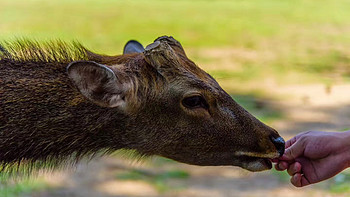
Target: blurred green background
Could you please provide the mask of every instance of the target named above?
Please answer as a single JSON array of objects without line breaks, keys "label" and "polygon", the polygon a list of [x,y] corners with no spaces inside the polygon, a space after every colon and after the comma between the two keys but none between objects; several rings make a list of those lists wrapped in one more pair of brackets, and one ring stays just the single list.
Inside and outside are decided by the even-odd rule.
[{"label": "blurred green background", "polygon": [[[225,48],[237,50],[232,57],[225,57],[241,69],[223,68],[209,69],[215,76],[235,78],[239,80],[251,80],[256,81],[256,77],[273,78],[283,82],[294,79],[295,73],[301,73],[309,75],[304,77],[302,81],[319,80],[325,82],[330,78],[337,77],[349,78],[350,72],[348,67],[350,38],[349,30],[350,4],[349,0],[339,0],[335,2],[331,0],[314,1],[310,0],[294,0],[280,1],[276,0],[228,1],[219,0],[209,1],[196,0],[192,1],[169,1],[147,0],[120,1],[114,0],[65,0],[55,1],[33,0],[0,0],[0,35],[2,39],[12,39],[20,37],[33,38],[38,40],[61,39],[69,41],[78,40],[94,51],[113,55],[120,53],[124,44],[130,39],[136,39],[145,44],[151,43],[156,37],[163,35],[171,35],[180,41],[186,49],[190,50],[192,59],[199,63],[203,63],[214,66],[220,62],[217,58],[196,53],[196,49],[211,49],[217,53],[225,55]],[[248,57],[239,57],[239,52]]]},{"label": "blurred green background", "polygon": [[[319,87],[324,87],[327,96],[333,87],[348,84],[350,77],[350,0],[249,0],[194,0],[190,1],[184,0],[60,0],[0,0],[0,41],[27,38],[42,41],[57,39],[68,41],[77,40],[90,49],[98,53],[113,55],[121,54],[124,44],[131,39],[136,39],[145,45],[162,35],[171,35],[182,43],[190,58],[202,68],[214,76],[224,88],[241,104],[263,121],[279,129],[281,134],[289,137],[295,134],[285,127],[281,126],[280,122],[293,122],[296,130],[312,129],[316,126],[321,129],[344,130],[349,127],[343,124],[328,125],[325,118],[322,123],[310,125],[303,124],[288,116],[288,109],[312,103],[313,97],[306,94]],[[142,180],[158,188],[158,195],[166,195],[166,191],[171,190],[172,186],[167,184],[169,179],[189,179],[191,174],[181,167],[177,168],[176,163],[159,159],[166,165],[175,165],[174,169],[167,169],[157,174],[131,169],[118,173],[114,179],[127,180]],[[46,196],[35,192],[54,187],[42,180],[15,182],[3,179],[0,185],[0,196]],[[346,193],[350,190],[345,183],[350,177],[345,173],[339,178],[315,188],[329,195]],[[289,102],[289,95],[282,91],[283,87],[297,87],[295,99],[303,100],[299,103]],[[290,190],[285,174],[275,172],[267,174],[277,180]],[[334,113],[335,109],[330,109],[324,113]],[[314,121],[306,117],[303,123]],[[306,190],[308,195],[313,192],[318,195],[314,190]],[[285,88],[288,93],[294,93],[290,89]],[[155,166],[158,161],[148,165]],[[302,88],[311,86],[309,90]],[[181,186],[184,191],[187,186]],[[325,97],[326,101],[332,97]],[[350,119],[346,114],[346,121]],[[319,109],[317,105],[313,110]],[[305,92],[299,94],[299,90]]]}]

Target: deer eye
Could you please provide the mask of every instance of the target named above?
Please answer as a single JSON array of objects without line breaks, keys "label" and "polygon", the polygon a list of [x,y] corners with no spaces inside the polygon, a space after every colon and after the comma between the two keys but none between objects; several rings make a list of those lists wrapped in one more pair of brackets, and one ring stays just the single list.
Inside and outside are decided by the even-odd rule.
[{"label": "deer eye", "polygon": [[202,96],[197,95],[195,96],[188,97],[183,99],[182,104],[187,108],[192,109],[197,108],[201,108],[208,109],[209,107],[208,103],[206,101]]}]

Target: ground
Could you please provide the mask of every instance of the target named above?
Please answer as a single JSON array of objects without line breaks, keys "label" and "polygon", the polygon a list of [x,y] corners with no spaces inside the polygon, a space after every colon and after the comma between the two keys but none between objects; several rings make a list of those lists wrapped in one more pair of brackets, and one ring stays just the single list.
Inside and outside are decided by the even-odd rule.
[{"label": "ground", "polygon": [[[60,172],[44,176],[51,188],[31,194],[35,197],[54,197],[58,196],[81,197],[103,197],[126,196],[155,196],[224,197],[228,196],[237,197],[292,196],[308,197],[333,196],[347,196],[347,193],[339,193],[331,188],[337,185],[337,178],[326,182],[300,189],[294,187],[290,184],[286,175],[276,171],[268,171],[257,173],[248,172],[237,167],[201,167],[188,165],[157,158],[138,162],[122,159],[118,157],[104,157],[94,159],[89,162],[81,162],[75,170]],[[288,139],[301,131],[312,130],[319,130],[336,131],[349,129],[350,105],[350,84],[345,84],[328,87],[321,84],[290,86],[281,87],[270,84],[271,94],[278,95],[283,99],[262,102],[281,111],[285,118],[272,122],[272,126],[277,129],[284,138]],[[180,173],[186,173],[185,176],[167,176],[169,178],[157,179],[157,177],[175,172]]]},{"label": "ground", "polygon": [[[350,22],[350,4],[348,0],[324,0],[320,1],[298,0],[268,0],[234,1],[220,0],[172,1],[150,0],[124,1],[112,0],[108,1],[90,0],[0,0],[0,43],[19,38],[28,38],[40,41],[58,39],[69,41],[77,39],[94,52],[113,55],[120,54],[125,43],[131,39],[136,39],[146,45],[159,36],[166,35],[173,36],[182,43],[189,57],[214,76],[227,91],[244,106],[263,121],[278,130],[286,140],[302,131],[313,130],[342,131],[350,128],[350,93],[349,89],[350,69]],[[16,184],[0,178],[0,196],[11,197],[66,197],[159,196],[253,196],[347,196],[345,192],[350,192],[350,175],[344,173],[329,181],[310,187],[298,189],[291,186],[285,174],[274,171],[251,173],[236,167],[195,167],[158,158],[145,160],[139,163],[113,156],[95,159],[89,162],[81,162],[76,170],[59,171],[34,179],[33,183],[23,182]],[[249,107],[262,108],[262,110],[249,109]]]}]

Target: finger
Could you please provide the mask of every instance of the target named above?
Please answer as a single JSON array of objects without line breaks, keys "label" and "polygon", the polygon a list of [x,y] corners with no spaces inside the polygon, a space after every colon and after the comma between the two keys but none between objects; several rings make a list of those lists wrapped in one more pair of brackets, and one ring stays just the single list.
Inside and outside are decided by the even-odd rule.
[{"label": "finger", "polygon": [[297,136],[294,136],[294,137],[288,140],[285,144],[285,148],[288,148],[292,145],[297,141]]},{"label": "finger", "polygon": [[290,180],[292,184],[296,187],[300,187],[302,186],[301,179],[302,175],[299,173],[294,174],[291,178],[291,180]]},{"label": "finger", "polygon": [[283,171],[287,169],[289,166],[289,164],[288,163],[284,161],[281,161],[275,165],[275,169],[279,171]]},{"label": "finger", "polygon": [[286,161],[294,160],[300,156],[302,156],[304,151],[304,144],[303,140],[297,140],[295,143],[285,150],[285,152],[283,156],[278,159],[283,160],[288,160]]},{"label": "finger", "polygon": [[305,176],[299,173],[296,173],[296,174],[292,176],[291,181],[292,184],[296,187],[303,187],[311,184],[305,177]]},{"label": "finger", "polygon": [[311,184],[307,178],[306,179],[305,175],[302,175],[301,178],[301,183],[302,187],[306,186]]},{"label": "finger", "polygon": [[301,133],[288,140],[285,144],[285,148],[287,149],[288,148],[294,144],[296,142],[303,136],[308,132],[304,132],[302,133]]},{"label": "finger", "polygon": [[292,176],[298,173],[301,174],[301,164],[298,162],[294,162],[296,163],[293,163],[289,166],[287,171],[290,176]]}]

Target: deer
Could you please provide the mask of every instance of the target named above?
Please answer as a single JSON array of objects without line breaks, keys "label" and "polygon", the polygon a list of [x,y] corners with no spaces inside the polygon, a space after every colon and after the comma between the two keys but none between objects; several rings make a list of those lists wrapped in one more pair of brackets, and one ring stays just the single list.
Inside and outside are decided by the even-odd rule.
[{"label": "deer", "polygon": [[231,96],[222,89],[216,80],[188,58],[180,42],[172,37],[162,36],[144,48],[142,44],[133,39],[125,45],[122,55],[113,56],[96,54],[77,42],[68,43],[61,41],[40,42],[27,40],[7,41],[0,44],[0,171],[39,168],[46,166],[59,166],[63,164],[73,164],[85,157],[92,157],[99,154],[108,154],[121,149],[134,151],[141,156],[150,156],[157,155],[187,164],[203,166],[237,166],[253,172],[272,169],[271,159],[281,156],[284,151],[284,141],[277,131],[261,122],[233,100]]}]

